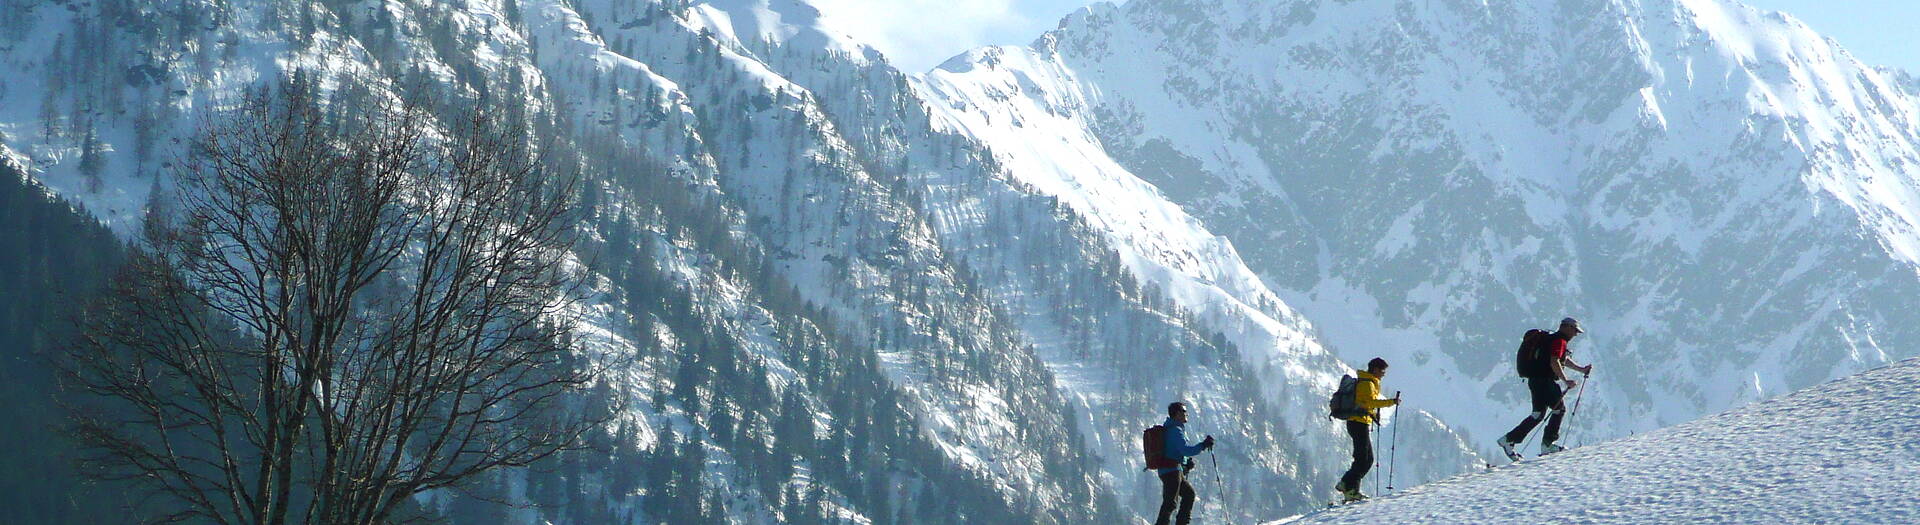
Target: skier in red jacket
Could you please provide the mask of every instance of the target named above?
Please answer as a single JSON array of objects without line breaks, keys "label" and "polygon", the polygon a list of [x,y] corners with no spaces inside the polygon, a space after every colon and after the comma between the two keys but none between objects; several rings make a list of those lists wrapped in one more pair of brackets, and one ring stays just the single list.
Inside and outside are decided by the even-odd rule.
[{"label": "skier in red jacket", "polygon": [[1590,375],[1593,367],[1580,365],[1571,360],[1567,343],[1583,331],[1576,319],[1569,317],[1562,320],[1558,331],[1545,339],[1538,365],[1530,366],[1523,361],[1519,371],[1527,380],[1532,400],[1533,411],[1520,423],[1498,441],[1498,445],[1509,458],[1518,461],[1522,456],[1514,450],[1514,445],[1524,440],[1543,418],[1549,422],[1542,437],[1541,455],[1565,450],[1555,443],[1559,437],[1562,420],[1566,410],[1562,399],[1566,390],[1572,389],[1577,383],[1567,378],[1564,369],[1570,368],[1580,372],[1585,376]]}]

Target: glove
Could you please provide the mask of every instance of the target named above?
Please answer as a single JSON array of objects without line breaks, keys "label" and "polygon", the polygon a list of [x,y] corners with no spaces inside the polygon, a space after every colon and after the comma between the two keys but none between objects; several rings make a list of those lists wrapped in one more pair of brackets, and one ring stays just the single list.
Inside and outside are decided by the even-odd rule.
[{"label": "glove", "polygon": [[1207,435],[1201,444],[1202,447],[1206,449],[1211,449],[1215,445],[1215,441],[1213,437],[1209,435]]},{"label": "glove", "polygon": [[1569,379],[1563,381],[1567,390],[1570,390],[1576,387],[1576,381]]},{"label": "glove", "polygon": [[1196,464],[1194,460],[1190,458],[1187,458],[1182,466],[1182,472],[1190,472],[1196,468]]}]

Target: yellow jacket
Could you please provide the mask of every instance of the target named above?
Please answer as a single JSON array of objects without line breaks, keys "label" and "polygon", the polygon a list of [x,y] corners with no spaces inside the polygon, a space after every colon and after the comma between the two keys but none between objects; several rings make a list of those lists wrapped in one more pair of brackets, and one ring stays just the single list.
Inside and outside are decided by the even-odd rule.
[{"label": "yellow jacket", "polygon": [[1366,410],[1366,414],[1347,418],[1348,421],[1358,422],[1370,425],[1374,423],[1377,415],[1377,409],[1399,404],[1397,399],[1380,399],[1379,377],[1364,370],[1356,370],[1356,377],[1358,381],[1355,386],[1356,404]]}]

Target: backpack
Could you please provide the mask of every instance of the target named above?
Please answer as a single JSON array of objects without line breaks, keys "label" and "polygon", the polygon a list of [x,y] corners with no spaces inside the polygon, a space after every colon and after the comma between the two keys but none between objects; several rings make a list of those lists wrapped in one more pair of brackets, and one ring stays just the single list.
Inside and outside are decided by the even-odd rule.
[{"label": "backpack", "polygon": [[1365,415],[1369,412],[1360,406],[1357,399],[1357,384],[1361,381],[1352,375],[1346,375],[1341,380],[1339,386],[1333,394],[1329,401],[1329,417],[1335,419],[1344,419]]},{"label": "backpack", "polygon": [[1142,438],[1143,451],[1147,470],[1153,470],[1179,467],[1178,463],[1165,455],[1166,426],[1162,425],[1156,425],[1143,431]]},{"label": "backpack", "polygon": [[1537,378],[1552,375],[1550,356],[1547,356],[1550,339],[1554,334],[1538,329],[1531,329],[1523,335],[1523,340],[1517,352],[1516,361],[1516,371],[1521,378]]}]

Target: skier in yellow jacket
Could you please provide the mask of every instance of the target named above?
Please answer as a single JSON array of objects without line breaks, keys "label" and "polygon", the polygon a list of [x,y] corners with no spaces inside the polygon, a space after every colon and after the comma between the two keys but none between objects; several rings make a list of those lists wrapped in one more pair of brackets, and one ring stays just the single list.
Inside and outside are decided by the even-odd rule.
[{"label": "skier in yellow jacket", "polygon": [[1355,416],[1347,417],[1346,429],[1353,442],[1353,463],[1335,487],[1348,501],[1366,499],[1366,495],[1359,491],[1360,483],[1370,470],[1374,460],[1368,426],[1375,424],[1377,417],[1377,409],[1399,405],[1399,398],[1385,399],[1380,397],[1380,381],[1386,374],[1389,364],[1383,359],[1377,357],[1369,361],[1367,370],[1356,372],[1357,382],[1354,389],[1357,406],[1365,411]]}]

